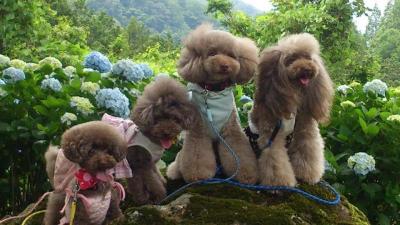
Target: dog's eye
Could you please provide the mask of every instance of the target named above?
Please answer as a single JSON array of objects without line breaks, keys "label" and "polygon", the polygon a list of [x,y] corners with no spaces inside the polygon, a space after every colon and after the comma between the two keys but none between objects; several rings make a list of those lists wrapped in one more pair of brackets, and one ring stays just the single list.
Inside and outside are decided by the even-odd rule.
[{"label": "dog's eye", "polygon": [[89,157],[90,156],[94,154],[96,150],[93,148],[91,148],[88,152]]},{"label": "dog's eye", "polygon": [[237,57],[233,54],[231,53],[226,55],[230,56],[229,57],[236,59]]},{"label": "dog's eye", "polygon": [[208,52],[208,56],[213,56],[217,55],[217,52],[215,50],[211,50]]}]

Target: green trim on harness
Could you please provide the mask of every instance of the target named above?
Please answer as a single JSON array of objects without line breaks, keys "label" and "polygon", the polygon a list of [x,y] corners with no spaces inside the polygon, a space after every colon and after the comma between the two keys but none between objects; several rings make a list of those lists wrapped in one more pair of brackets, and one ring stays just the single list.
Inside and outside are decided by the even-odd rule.
[{"label": "green trim on harness", "polygon": [[209,112],[211,112],[213,123],[219,133],[228,121],[231,115],[232,111],[236,106],[234,100],[233,90],[233,86],[224,89],[224,90],[217,92],[209,91],[202,88],[198,85],[193,83],[188,83],[187,87],[189,92],[190,99],[198,108],[201,113],[201,116],[205,124],[207,124],[209,135],[214,139],[218,139],[208,121],[207,114],[207,107]]}]

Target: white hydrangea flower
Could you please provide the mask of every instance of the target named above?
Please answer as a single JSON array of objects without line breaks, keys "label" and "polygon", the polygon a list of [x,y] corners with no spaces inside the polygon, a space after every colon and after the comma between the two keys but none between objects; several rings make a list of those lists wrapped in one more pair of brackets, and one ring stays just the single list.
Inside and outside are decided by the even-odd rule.
[{"label": "white hydrangea flower", "polygon": [[80,90],[83,92],[89,93],[93,95],[95,95],[100,88],[99,84],[91,82],[86,82],[82,83]]},{"label": "white hydrangea flower", "polygon": [[375,170],[375,159],[370,155],[364,152],[359,152],[349,157],[347,162],[349,168],[353,169],[354,172],[359,175],[365,175],[369,173],[370,172]]},{"label": "white hydrangea flower", "polygon": [[156,164],[156,166],[159,170],[164,169],[167,167],[165,162],[163,160],[159,160]]},{"label": "white hydrangea flower", "polygon": [[0,97],[4,97],[7,96],[7,92],[1,88],[0,89]]},{"label": "white hydrangea flower", "polygon": [[32,71],[32,72],[39,68],[39,65],[35,63],[27,63],[25,67],[25,70],[28,71]]},{"label": "white hydrangea flower", "polygon": [[72,122],[77,120],[77,116],[76,115],[72,113],[66,112],[60,119],[62,123],[68,125],[69,127],[72,123]]},{"label": "white hydrangea flower", "polygon": [[355,88],[360,86],[362,85],[358,82],[354,81],[348,85],[350,86],[348,87]]},{"label": "white hydrangea flower", "polygon": [[23,61],[19,59],[14,59],[10,61],[9,64],[12,67],[19,69],[24,70],[26,66],[26,62]]},{"label": "white hydrangea flower", "polygon": [[350,89],[351,91],[351,87],[347,85],[341,85],[337,87],[337,91],[342,94],[345,95],[347,94]]},{"label": "white hydrangea flower", "polygon": [[341,107],[346,108],[354,108],[356,106],[355,103],[351,102],[353,101],[346,100],[346,101],[340,103]]},{"label": "white hydrangea flower", "polygon": [[9,65],[10,59],[9,57],[5,56],[0,54],[0,67],[5,67]]},{"label": "white hydrangea flower", "polygon": [[47,57],[45,58],[40,61],[39,60],[39,65],[42,66],[46,64],[48,64],[54,69],[58,68],[62,68],[62,63],[57,59],[53,57]]},{"label": "white hydrangea flower", "polygon": [[47,79],[42,80],[41,84],[41,88],[45,90],[48,89],[50,89],[56,92],[57,92],[61,91],[62,87],[60,81],[55,78],[49,77],[45,78]]},{"label": "white hydrangea flower", "polygon": [[74,77],[74,76],[76,73],[76,68],[72,66],[68,66],[63,69],[63,70],[66,75],[70,78]]},{"label": "white hydrangea flower", "polygon": [[364,85],[363,90],[363,91],[367,93],[367,92],[371,92],[382,96],[385,97],[385,94],[388,89],[388,88],[387,84],[382,81],[378,79],[375,79],[370,82],[368,82]]},{"label": "white hydrangea flower", "polygon": [[87,73],[92,72],[96,72],[96,70],[89,68],[85,68],[84,67],[83,72]]},{"label": "white hydrangea flower", "polygon": [[396,114],[397,115],[391,115],[388,117],[387,118],[388,121],[395,122],[400,122],[400,115]]},{"label": "white hydrangea flower", "polygon": [[80,112],[85,115],[86,115],[90,114],[94,112],[94,107],[91,103],[89,99],[82,97],[78,96],[74,96],[70,98],[72,99],[71,100],[70,105],[75,108]]}]

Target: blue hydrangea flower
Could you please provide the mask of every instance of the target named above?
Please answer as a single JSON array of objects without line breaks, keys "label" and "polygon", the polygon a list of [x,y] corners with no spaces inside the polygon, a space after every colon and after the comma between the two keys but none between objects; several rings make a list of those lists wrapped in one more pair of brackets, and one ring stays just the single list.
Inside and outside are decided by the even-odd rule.
[{"label": "blue hydrangea flower", "polygon": [[246,103],[251,102],[253,101],[251,97],[244,95],[242,95],[239,101],[242,103]]},{"label": "blue hydrangea flower", "polygon": [[90,68],[98,71],[102,73],[111,71],[112,65],[108,58],[101,53],[96,51],[95,51],[93,52],[92,52],[84,58],[84,63],[83,63],[86,68]]},{"label": "blue hydrangea flower", "polygon": [[25,78],[25,74],[21,69],[17,69],[13,67],[6,68],[8,69],[3,70],[3,78],[2,78],[4,82],[9,83],[14,83],[20,80],[24,80]]},{"label": "blue hydrangea flower", "polygon": [[153,76],[154,72],[153,74],[153,71],[148,64],[142,63],[143,64],[139,64],[139,66],[143,72],[145,78],[149,78],[149,77]]},{"label": "blue hydrangea flower", "polygon": [[354,170],[355,173],[359,175],[365,175],[369,173],[370,172],[375,170],[375,161],[373,157],[364,152],[359,152],[349,157],[347,163],[348,163],[348,167]]},{"label": "blue hydrangea flower", "polygon": [[117,116],[124,117],[122,118],[127,118],[129,115],[129,101],[127,97],[117,88],[113,88],[115,89],[102,89],[98,91],[96,96],[96,100],[98,107],[103,107],[110,110]]},{"label": "blue hydrangea flower", "polygon": [[347,94],[350,89],[351,91],[351,87],[347,85],[341,85],[337,87],[337,91],[342,94],[346,95]]},{"label": "blue hydrangea flower", "polygon": [[140,65],[134,63],[130,60],[128,59],[119,60],[119,61],[113,65],[112,72],[115,75],[123,76],[124,77],[128,80],[132,82],[137,82],[144,78],[144,73]]},{"label": "blue hydrangea flower", "polygon": [[60,81],[55,78],[47,78],[43,80],[42,80],[41,84],[41,88],[47,90],[45,89],[50,89],[56,92],[59,92],[61,90],[62,86],[60,82]]},{"label": "blue hydrangea flower", "polygon": [[367,92],[371,92],[382,96],[385,96],[385,94],[388,89],[388,88],[387,84],[382,81],[378,79],[375,79],[370,82],[368,82],[364,85],[363,90],[363,91],[367,93]]},{"label": "blue hydrangea flower", "polygon": [[5,85],[5,83],[1,78],[0,81],[0,85]]}]

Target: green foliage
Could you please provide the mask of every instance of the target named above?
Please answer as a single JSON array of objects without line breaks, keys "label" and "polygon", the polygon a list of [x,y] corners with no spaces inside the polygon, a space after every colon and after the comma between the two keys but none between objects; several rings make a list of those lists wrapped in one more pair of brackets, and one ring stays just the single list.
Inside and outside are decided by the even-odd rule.
[{"label": "green foliage", "polygon": [[[332,111],[332,117],[330,125],[322,128],[322,134],[325,136],[326,148],[325,156],[328,161],[335,169],[336,173],[328,172],[326,177],[340,192],[346,196],[357,206],[367,214],[373,224],[393,224],[385,221],[400,221],[398,211],[400,208],[400,185],[399,181],[400,175],[400,153],[398,149],[400,142],[399,134],[400,130],[400,121],[391,115],[400,115],[400,88],[391,88],[384,98],[371,93],[364,93],[361,84],[353,83],[346,94],[338,92],[336,96]],[[376,171],[365,175],[357,175],[348,167],[347,158],[357,152],[365,152],[374,157],[376,162]]]}]

